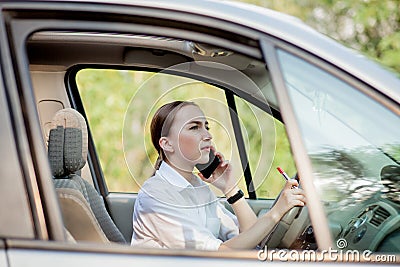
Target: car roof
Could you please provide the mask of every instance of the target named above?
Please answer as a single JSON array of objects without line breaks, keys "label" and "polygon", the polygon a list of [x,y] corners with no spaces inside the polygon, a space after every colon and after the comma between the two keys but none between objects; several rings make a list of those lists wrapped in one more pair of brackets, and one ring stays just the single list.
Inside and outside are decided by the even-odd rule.
[{"label": "car roof", "polygon": [[384,94],[390,97],[398,103],[400,103],[400,79],[393,73],[371,60],[369,60],[360,54],[342,45],[330,38],[318,32],[305,24],[300,20],[291,16],[261,7],[243,3],[230,1],[202,0],[114,0],[111,2],[108,0],[54,0],[8,1],[0,0],[0,2],[10,2],[20,4],[24,2],[29,3],[35,2],[42,3],[79,3],[94,4],[119,5],[147,7],[170,10],[173,10],[220,19],[265,33],[297,46],[304,50],[317,56],[335,65],[368,84],[378,89]]}]

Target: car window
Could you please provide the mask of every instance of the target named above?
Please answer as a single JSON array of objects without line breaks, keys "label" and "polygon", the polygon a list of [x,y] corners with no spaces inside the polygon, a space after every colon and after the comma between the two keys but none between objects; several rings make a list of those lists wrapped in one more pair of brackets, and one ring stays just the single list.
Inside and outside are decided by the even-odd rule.
[{"label": "car window", "polygon": [[[110,70],[104,69],[85,69],[78,72],[76,79],[97,151],[108,188],[111,192],[138,192],[141,186],[154,172],[153,165],[157,158],[157,154],[151,143],[150,132],[150,121],[155,112],[161,105],[174,100],[181,100],[192,101],[199,105],[207,117],[213,139],[214,146],[233,162],[234,170],[238,177],[240,187],[247,192],[241,169],[239,154],[235,140],[224,90],[197,80],[166,74],[141,71]],[[221,194],[217,189],[216,194]]]},{"label": "car window", "polygon": [[279,50],[278,54],[289,94],[307,151],[312,163],[316,187],[324,203],[333,239],[338,241],[338,248],[379,251],[400,251],[400,247],[391,245],[398,242],[399,231],[398,224],[400,197],[400,168],[399,164],[400,142],[400,118],[392,112],[360,91],[325,71],[283,50]]},{"label": "car window", "polygon": [[244,139],[251,172],[256,193],[258,198],[275,198],[280,192],[285,182],[281,175],[277,170],[277,166],[283,168],[289,175],[293,176],[297,173],[292,156],[289,143],[286,134],[284,125],[278,120],[263,110],[243,99],[236,97],[235,100],[239,117],[243,127],[241,128]]},{"label": "car window", "polygon": [[77,73],[76,78],[77,85],[84,107],[92,137],[94,141],[101,165],[104,176],[110,191],[123,192],[138,192],[139,188],[132,178],[126,165],[123,151],[122,134],[124,115],[129,102],[139,85],[152,75],[152,73],[146,72],[132,72],[108,69],[83,69]]},{"label": "car window", "polygon": [[[157,154],[151,143],[149,128],[150,120],[157,108],[164,103],[177,99],[197,102],[204,112],[209,121],[215,147],[225,155],[233,164],[239,185],[248,196],[237,143],[224,90],[206,83],[197,80],[164,73],[156,73],[144,71],[99,69],[83,69],[77,73],[76,80],[88,120],[108,189],[112,192],[138,192],[143,182],[153,174],[153,164],[156,160]],[[236,95],[235,100],[240,122],[240,127],[245,145],[247,157],[252,171],[252,176],[258,198],[275,198],[282,188],[284,181],[276,170],[278,165],[286,169],[290,175],[295,175],[295,169],[284,127],[281,123],[263,110]],[[215,190],[216,194],[222,196],[220,191]]]}]

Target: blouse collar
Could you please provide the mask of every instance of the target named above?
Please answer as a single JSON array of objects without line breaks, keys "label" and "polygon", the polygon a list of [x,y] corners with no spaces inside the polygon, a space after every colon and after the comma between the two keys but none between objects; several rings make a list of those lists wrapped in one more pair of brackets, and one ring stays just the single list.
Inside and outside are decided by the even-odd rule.
[{"label": "blouse collar", "polygon": [[[193,185],[186,179],[169,165],[169,164],[164,161],[163,160],[159,168],[156,172],[156,175],[158,175],[165,179],[168,182],[173,185],[177,187],[179,191],[189,187],[193,188]],[[196,180],[196,184],[201,185],[203,185],[203,183],[198,177],[194,176]]]}]

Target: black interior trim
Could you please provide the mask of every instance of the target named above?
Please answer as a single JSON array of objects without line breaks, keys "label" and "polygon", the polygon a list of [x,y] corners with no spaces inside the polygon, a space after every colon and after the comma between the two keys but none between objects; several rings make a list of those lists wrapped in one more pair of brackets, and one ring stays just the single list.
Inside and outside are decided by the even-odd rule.
[{"label": "black interior trim", "polygon": [[225,93],[226,99],[229,107],[229,111],[231,119],[239,152],[242,168],[245,177],[246,185],[250,200],[251,199],[256,199],[256,193],[255,191],[251,173],[248,156],[247,155],[245,146],[241,129],[240,124],[239,118],[237,112],[236,104],[235,100],[234,95],[231,91],[226,90]]},{"label": "black interior trim", "polygon": [[[107,187],[99,158],[96,149],[92,135],[89,123],[83,105],[76,82],[76,74],[83,68],[75,67],[70,69],[66,74],[65,78],[65,82],[67,93],[71,106],[82,114],[86,121],[88,130],[88,165],[94,179],[93,180],[94,186],[100,193],[103,197],[107,196],[109,192]],[[106,207],[109,212],[108,207],[106,202],[105,203]]]}]

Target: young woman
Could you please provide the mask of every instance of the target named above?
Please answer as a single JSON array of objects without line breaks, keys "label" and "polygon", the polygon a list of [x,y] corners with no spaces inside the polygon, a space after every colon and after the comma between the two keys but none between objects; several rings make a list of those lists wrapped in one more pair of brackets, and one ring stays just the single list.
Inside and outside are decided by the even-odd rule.
[{"label": "young woman", "polygon": [[[153,144],[159,154],[154,175],[145,182],[138,195],[134,208],[132,245],[181,249],[179,248],[210,250],[243,249],[254,249],[288,210],[295,206],[305,206],[305,197],[302,189],[297,188],[298,184],[296,180],[289,180],[286,184],[281,195],[272,209],[262,217],[258,218],[247,203],[237,186],[237,182],[230,163],[224,159],[222,153],[214,152],[221,162],[210,178],[206,179],[202,174],[196,175],[192,172],[196,164],[208,162],[210,149],[214,149],[211,144],[212,137],[208,128],[208,123],[203,113],[195,103],[191,102],[175,101],[162,106],[155,114],[151,123],[151,135]],[[231,204],[236,216],[229,212],[219,201],[206,184],[211,183],[223,193]]]}]

